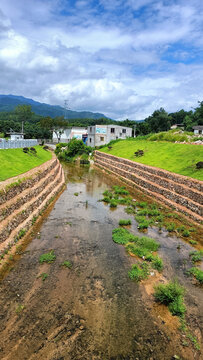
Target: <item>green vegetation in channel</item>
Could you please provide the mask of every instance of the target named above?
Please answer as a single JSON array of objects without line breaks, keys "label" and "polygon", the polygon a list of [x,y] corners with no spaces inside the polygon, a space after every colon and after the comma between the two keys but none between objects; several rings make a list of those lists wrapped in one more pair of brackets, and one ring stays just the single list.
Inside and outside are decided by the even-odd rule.
[{"label": "green vegetation in channel", "polygon": [[53,157],[52,156],[51,152],[47,151],[46,151],[40,146],[36,146],[35,148],[37,152],[36,155],[31,153],[24,153],[22,148],[16,149],[12,149],[0,150],[0,162],[1,166],[0,177],[0,181],[2,181],[26,172],[31,169],[36,167],[49,160]]},{"label": "green vegetation in channel", "polygon": [[40,255],[39,261],[41,264],[45,262],[46,263],[53,263],[51,262],[55,261],[56,257],[56,255],[55,255],[53,250],[52,250],[48,253],[47,253]]},{"label": "green vegetation in channel", "polygon": [[185,292],[185,289],[179,284],[177,280],[173,280],[175,281],[171,281],[166,284],[160,284],[154,287],[155,291],[154,293],[155,299],[159,302],[164,304],[167,305],[171,313],[174,315],[180,316],[180,317],[184,316],[184,314],[186,310],[186,308],[183,301],[183,297]]}]

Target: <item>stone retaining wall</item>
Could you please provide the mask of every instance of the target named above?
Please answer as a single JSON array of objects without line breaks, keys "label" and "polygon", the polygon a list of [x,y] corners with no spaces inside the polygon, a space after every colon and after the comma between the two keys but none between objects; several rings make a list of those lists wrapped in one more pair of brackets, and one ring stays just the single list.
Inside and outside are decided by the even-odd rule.
[{"label": "stone retaining wall", "polygon": [[172,207],[190,217],[195,221],[200,223],[203,219],[203,182],[173,173],[157,168],[145,165],[122,158],[97,151],[95,153],[95,164],[121,177],[132,186],[136,186],[138,189],[143,190],[148,194],[163,202],[168,206]]},{"label": "stone retaining wall", "polygon": [[63,188],[65,184],[64,173],[61,165],[54,154],[52,160],[49,161],[32,170],[13,179],[0,183],[0,254],[2,258],[7,251],[8,250],[15,246],[15,245],[24,233],[27,232],[34,223],[38,217],[51,201]]}]

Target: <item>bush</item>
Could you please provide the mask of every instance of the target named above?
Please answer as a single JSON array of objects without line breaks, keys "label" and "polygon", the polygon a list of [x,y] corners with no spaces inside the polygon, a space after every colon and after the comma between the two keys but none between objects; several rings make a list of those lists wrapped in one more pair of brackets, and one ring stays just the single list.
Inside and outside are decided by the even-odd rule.
[{"label": "bush", "polygon": [[29,148],[28,147],[24,147],[23,150],[24,153],[28,153],[29,152]]},{"label": "bush", "polygon": [[161,284],[157,286],[155,286],[155,290],[154,294],[155,298],[157,301],[166,305],[170,308],[169,309],[173,315],[182,316],[183,316],[186,310],[185,306],[183,302],[183,298],[185,291],[185,289],[175,280],[176,281],[171,281],[167,284]]},{"label": "bush", "polygon": [[34,147],[30,147],[30,152],[34,155],[38,154],[37,153],[36,149]]}]

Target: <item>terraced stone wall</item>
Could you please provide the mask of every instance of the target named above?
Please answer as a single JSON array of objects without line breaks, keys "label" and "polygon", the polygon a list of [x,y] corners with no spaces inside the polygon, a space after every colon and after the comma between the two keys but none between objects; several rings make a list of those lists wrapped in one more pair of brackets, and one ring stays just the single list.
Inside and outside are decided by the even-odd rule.
[{"label": "terraced stone wall", "polygon": [[95,153],[95,165],[105,169],[120,177],[130,185],[143,191],[144,190],[146,194],[151,196],[171,207],[175,208],[178,211],[183,213],[199,223],[203,222],[203,182],[180,175],[169,172],[158,168],[145,165],[136,162],[121,158],[108,154],[97,151]]},{"label": "terraced stone wall", "polygon": [[24,174],[0,183],[0,255],[2,259],[7,252],[7,250],[11,251],[15,246],[23,235],[30,229],[38,217],[51,201],[62,189],[65,185],[64,173],[61,165],[57,158],[56,158],[54,154],[52,159],[36,168],[31,170]]}]

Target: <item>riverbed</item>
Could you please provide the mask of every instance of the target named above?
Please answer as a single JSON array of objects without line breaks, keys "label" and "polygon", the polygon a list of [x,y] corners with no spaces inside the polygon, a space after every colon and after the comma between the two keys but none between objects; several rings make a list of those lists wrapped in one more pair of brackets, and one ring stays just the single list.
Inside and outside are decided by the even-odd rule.
[{"label": "riverbed", "polygon": [[[177,355],[182,359],[201,359],[201,353],[190,346],[183,345],[184,336],[178,330],[178,319],[170,315],[166,307],[156,304],[151,293],[149,278],[145,286],[129,280],[128,272],[135,259],[126,253],[123,247],[112,242],[112,230],[118,226],[118,220],[130,218],[124,211],[124,205],[112,210],[100,200],[104,191],[117,182],[103,172],[92,167],[69,164],[64,166],[67,184],[67,188],[57,200],[51,211],[34,233],[31,240],[10,272],[1,282],[0,295],[0,358],[6,360],[46,359],[51,360],[148,360],[168,360]],[[191,280],[185,277],[184,268],[191,246],[185,242],[181,242],[181,250],[177,251],[177,244],[182,241],[164,231],[160,234],[156,228],[149,228],[148,235],[158,240],[161,244],[159,255],[163,258],[165,266],[163,276],[167,279],[177,276],[188,289],[186,299],[190,319],[197,336],[201,337],[203,306],[202,288],[195,286]],[[39,264],[39,256],[52,250],[56,256],[56,260],[50,264]],[[132,232],[138,234],[136,223],[132,217]],[[61,266],[65,261],[70,261],[72,268]],[[46,280],[42,280],[41,273],[47,274]]]}]

